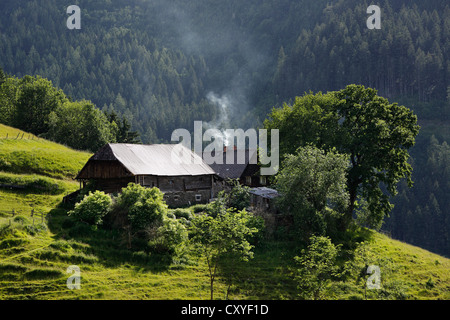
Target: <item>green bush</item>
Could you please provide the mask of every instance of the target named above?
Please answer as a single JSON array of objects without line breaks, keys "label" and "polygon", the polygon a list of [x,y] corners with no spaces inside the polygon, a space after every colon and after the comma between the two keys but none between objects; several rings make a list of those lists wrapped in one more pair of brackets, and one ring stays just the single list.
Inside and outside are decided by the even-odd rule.
[{"label": "green bush", "polygon": [[333,278],[338,275],[339,269],[337,262],[337,257],[340,249],[340,245],[336,246],[332,243],[330,238],[321,236],[311,236],[309,239],[310,243],[307,248],[302,250],[300,256],[294,257],[297,267],[294,273],[300,291],[299,295],[304,299],[310,299],[319,300],[324,298],[326,289]]},{"label": "green bush", "polygon": [[130,183],[127,187],[122,189],[122,192],[117,201],[117,206],[128,214],[128,219],[131,225],[134,230],[142,230],[154,224],[162,223],[163,219],[167,216],[168,211],[168,207],[163,198],[163,193],[157,188],[145,188],[139,185],[132,183]]},{"label": "green bush", "polygon": [[247,186],[243,186],[237,181],[239,180],[233,180],[232,183],[233,183],[233,187],[229,193],[228,191],[228,193],[221,195],[225,197],[227,204],[228,208],[234,208],[239,211],[247,208],[250,204],[250,188]]},{"label": "green bush", "polygon": [[162,226],[160,226],[154,236],[149,242],[149,246],[151,250],[156,253],[166,253],[172,255],[177,255],[185,242],[187,241],[188,237],[188,232],[185,226],[179,221],[174,219],[166,218],[163,222]]},{"label": "green bush", "polygon": [[177,219],[178,218],[184,218],[187,220],[191,220],[192,218],[192,214],[190,209],[186,208],[176,208],[178,209],[174,209],[173,212]]},{"label": "green bush", "polygon": [[110,196],[101,191],[95,191],[94,193],[90,192],[82,201],[76,204],[74,209],[67,214],[74,216],[80,220],[93,225],[100,225],[103,221],[103,217],[109,212],[112,201]]},{"label": "green bush", "polygon": [[207,206],[206,204],[197,204],[191,207],[193,213],[200,213],[205,211]]}]

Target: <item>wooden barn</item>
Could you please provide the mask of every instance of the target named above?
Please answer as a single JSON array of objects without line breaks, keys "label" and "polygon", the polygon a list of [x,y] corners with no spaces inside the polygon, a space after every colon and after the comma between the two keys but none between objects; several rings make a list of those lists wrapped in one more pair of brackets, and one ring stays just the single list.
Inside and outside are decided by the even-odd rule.
[{"label": "wooden barn", "polygon": [[75,179],[84,184],[91,180],[95,181],[97,189],[110,193],[119,192],[131,182],[147,187],[157,187],[165,194],[164,199],[170,207],[177,207],[202,203],[206,203],[216,195],[222,185],[221,179],[216,175],[215,171],[198,156],[190,150],[183,150],[193,159],[188,163],[182,159],[176,159],[177,153],[174,148],[181,145],[167,144],[146,145],[124,144],[107,144],[91,157]]}]

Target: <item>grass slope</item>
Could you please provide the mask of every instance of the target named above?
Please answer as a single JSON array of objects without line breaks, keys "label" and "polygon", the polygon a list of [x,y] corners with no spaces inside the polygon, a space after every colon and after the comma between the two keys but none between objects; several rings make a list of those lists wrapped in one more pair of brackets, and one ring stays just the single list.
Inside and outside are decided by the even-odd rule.
[{"label": "grass slope", "polygon": [[[0,175],[0,185],[20,185],[21,189],[0,188],[0,300],[7,299],[209,299],[209,279],[206,263],[202,260],[197,261],[190,256],[170,262],[144,252],[127,250],[121,235],[115,231],[95,229],[83,224],[74,222],[67,214],[67,210],[58,206],[65,194],[78,189],[78,184],[71,179],[89,158],[89,154],[72,150],[57,144],[30,136],[15,129],[0,125],[0,160],[2,164]],[[354,267],[345,280],[334,280],[327,289],[327,298],[335,299],[450,299],[450,260],[413,246],[393,240],[383,235],[370,231],[364,250],[355,254]],[[248,263],[236,264],[237,277],[231,286],[229,299],[297,299],[298,294],[291,270],[294,256],[299,254],[288,242],[263,241],[255,250],[254,259]],[[379,265],[381,273],[381,290],[365,290],[366,275],[361,274],[368,264]],[[66,281],[72,275],[66,272],[68,267],[76,264],[81,270],[81,290],[69,290]],[[224,299],[228,287],[224,279],[217,279],[214,296],[218,299]]]},{"label": "grass slope", "polygon": [[31,216],[32,209],[38,215],[46,214],[60,203],[64,195],[78,189],[78,183],[73,179],[91,155],[85,152],[76,151],[56,143],[48,141],[14,128],[0,124],[0,223],[5,223],[5,219],[12,216],[13,211],[18,215]]},{"label": "grass slope", "polygon": [[81,168],[88,160],[91,154],[74,150],[56,143],[45,140],[17,129],[0,124],[0,170],[12,173],[21,174],[37,174],[60,179],[74,178]]}]

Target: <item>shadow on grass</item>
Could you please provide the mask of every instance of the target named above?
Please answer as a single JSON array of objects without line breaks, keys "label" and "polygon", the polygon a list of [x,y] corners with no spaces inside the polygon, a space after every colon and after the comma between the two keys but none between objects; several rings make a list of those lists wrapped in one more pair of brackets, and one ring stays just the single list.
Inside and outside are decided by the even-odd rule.
[{"label": "shadow on grass", "polygon": [[[122,234],[119,230],[115,230],[92,226],[78,221],[67,215],[68,208],[61,204],[58,208],[53,209],[49,214],[48,225],[50,231],[56,235],[56,240],[61,240],[68,241],[73,249],[79,251],[91,258],[85,260],[101,264],[105,267],[117,267],[123,265],[131,265],[143,271],[160,272],[166,271],[172,263],[172,256],[165,254],[156,254],[148,251],[145,241],[135,241],[130,249],[127,248],[127,244]],[[73,260],[78,260],[75,256]]]},{"label": "shadow on grass", "polygon": [[[291,237],[286,237],[290,239],[279,239],[265,240],[254,249],[254,258],[247,262],[226,259],[219,264],[222,280],[229,285],[228,289],[227,296],[232,299],[234,295],[244,294],[246,296],[251,298],[275,300],[284,299],[299,299],[298,283],[295,280],[295,271],[298,267],[295,262],[294,257],[301,255],[302,249],[306,249],[307,244],[294,239]],[[355,253],[360,243],[370,241],[373,237],[374,231],[356,226],[353,226],[346,231],[334,237],[333,242],[336,245],[341,245],[337,264],[342,267],[343,263],[354,260]]]}]

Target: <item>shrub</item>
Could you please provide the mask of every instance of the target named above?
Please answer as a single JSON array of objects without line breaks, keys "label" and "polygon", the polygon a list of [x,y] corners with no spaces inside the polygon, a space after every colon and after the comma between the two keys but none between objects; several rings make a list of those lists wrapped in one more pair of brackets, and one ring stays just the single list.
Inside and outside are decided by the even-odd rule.
[{"label": "shrub", "polygon": [[302,250],[301,255],[293,258],[297,262],[298,269],[294,272],[296,273],[295,278],[297,282],[301,297],[307,299],[315,299],[313,300],[323,299],[326,287],[330,283],[332,278],[338,274],[338,268],[336,261],[340,246],[335,246],[328,237],[318,236],[312,236],[307,250]]},{"label": "shrub", "polygon": [[159,235],[163,238],[163,243],[166,250],[170,253],[177,253],[178,249],[187,241],[188,237],[188,232],[186,228],[182,223],[177,220],[171,219],[165,219],[162,226],[158,230]]},{"label": "shrub", "polygon": [[240,211],[246,208],[250,205],[250,188],[247,186],[243,186],[237,181],[239,180],[233,180],[232,183],[233,183],[233,187],[230,192],[224,195],[226,199],[228,208],[229,207],[234,208]]},{"label": "shrub", "polygon": [[258,216],[250,216],[248,222],[247,221],[247,226],[248,228],[257,230],[257,232],[253,233],[249,238],[249,242],[254,245],[259,244],[264,238],[265,222],[263,218]]},{"label": "shrub", "polygon": [[204,212],[207,206],[206,204],[197,204],[191,207],[193,213],[199,213]]},{"label": "shrub", "polygon": [[93,225],[98,225],[103,222],[103,218],[108,212],[112,203],[111,197],[103,192],[99,191],[95,191],[94,193],[90,192],[82,201],[76,204],[74,209],[67,214],[74,216],[80,220]]},{"label": "shrub", "polygon": [[173,211],[174,215],[179,219],[180,218],[184,218],[187,220],[191,220],[192,218],[192,214],[190,209],[184,208],[178,208],[174,210]]},{"label": "shrub", "polygon": [[185,242],[188,238],[188,233],[185,225],[178,220],[177,219],[165,218],[161,225],[152,227],[147,229],[148,240],[149,238],[148,244],[149,250],[154,253],[161,254],[178,255]]},{"label": "shrub", "polygon": [[130,183],[127,187],[122,189],[122,194],[118,197],[117,206],[128,214],[128,219],[131,225],[134,230],[142,230],[154,224],[162,223],[163,219],[167,216],[168,211],[168,207],[163,199],[163,193],[157,188],[145,188],[139,185],[132,183]]},{"label": "shrub", "polygon": [[159,199],[150,198],[137,201],[129,210],[128,216],[132,226],[135,230],[143,229],[149,226],[153,223],[161,222],[164,216],[166,208],[161,201],[157,201]]}]

